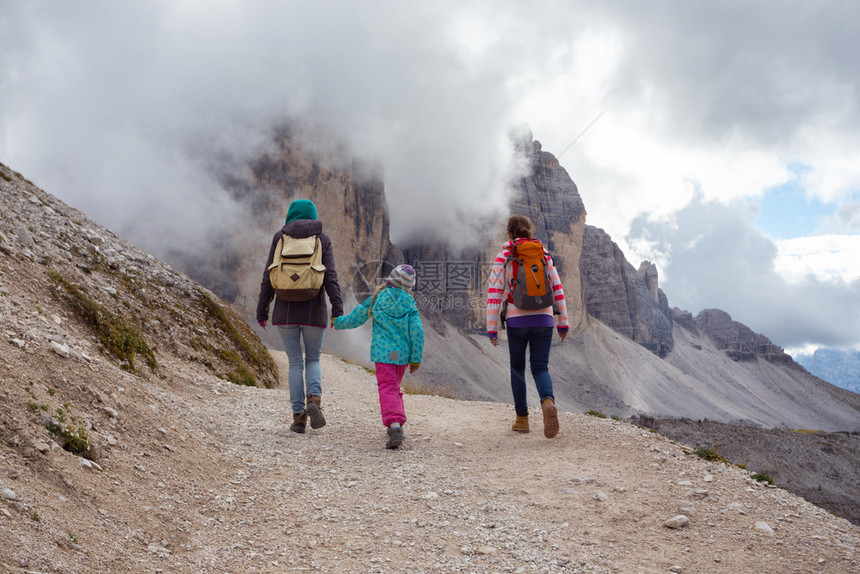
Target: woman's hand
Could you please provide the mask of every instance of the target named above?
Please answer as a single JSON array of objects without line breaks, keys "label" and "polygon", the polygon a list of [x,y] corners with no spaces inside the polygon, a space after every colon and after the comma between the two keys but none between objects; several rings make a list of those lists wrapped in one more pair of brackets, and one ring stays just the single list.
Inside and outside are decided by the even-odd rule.
[{"label": "woman's hand", "polygon": [[499,341],[498,337],[494,337],[490,339],[491,344],[496,347],[499,345]]},{"label": "woman's hand", "polygon": [[410,364],[409,366],[409,370],[410,374],[413,373],[414,373],[420,368],[420,364]]},{"label": "woman's hand", "polygon": [[559,334],[559,336],[562,342],[564,342],[568,334],[568,331],[560,331]]}]

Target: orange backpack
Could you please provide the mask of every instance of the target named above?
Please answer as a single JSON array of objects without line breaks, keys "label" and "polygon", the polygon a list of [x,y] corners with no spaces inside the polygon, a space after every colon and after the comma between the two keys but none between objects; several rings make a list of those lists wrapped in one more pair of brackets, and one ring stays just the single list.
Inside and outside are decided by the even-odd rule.
[{"label": "orange backpack", "polygon": [[506,266],[510,261],[513,265],[511,282],[509,286],[508,301],[520,309],[527,310],[536,310],[554,306],[554,292],[546,258],[543,247],[540,241],[536,239],[521,238],[513,241],[511,247],[511,253],[506,259]]}]

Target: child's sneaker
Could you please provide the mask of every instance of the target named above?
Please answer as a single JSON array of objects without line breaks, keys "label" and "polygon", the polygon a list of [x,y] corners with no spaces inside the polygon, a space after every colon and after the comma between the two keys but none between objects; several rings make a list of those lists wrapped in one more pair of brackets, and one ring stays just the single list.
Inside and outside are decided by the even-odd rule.
[{"label": "child's sneaker", "polygon": [[385,447],[388,449],[396,449],[402,444],[403,440],[403,427],[389,427],[387,430],[388,437],[389,437]]}]

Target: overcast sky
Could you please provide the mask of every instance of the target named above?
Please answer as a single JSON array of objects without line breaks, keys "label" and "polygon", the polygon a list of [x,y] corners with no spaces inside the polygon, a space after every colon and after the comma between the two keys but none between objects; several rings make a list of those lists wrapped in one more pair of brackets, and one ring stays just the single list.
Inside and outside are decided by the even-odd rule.
[{"label": "overcast sky", "polygon": [[643,258],[656,262],[670,304],[694,312],[716,306],[787,349],[813,345],[860,347],[860,145],[859,3],[832,0],[680,1],[370,1],[81,1],[4,0],[0,18],[0,160],[52,193],[156,254],[227,222],[233,206],[214,178],[227,156],[238,164],[260,150],[278,119],[298,115],[323,123],[359,153],[383,161],[394,241],[427,222],[448,224],[453,213],[485,212],[503,206],[510,155],[507,132],[526,123],[545,150],[556,155],[577,184],[588,211],[588,223],[607,230],[636,267]]}]

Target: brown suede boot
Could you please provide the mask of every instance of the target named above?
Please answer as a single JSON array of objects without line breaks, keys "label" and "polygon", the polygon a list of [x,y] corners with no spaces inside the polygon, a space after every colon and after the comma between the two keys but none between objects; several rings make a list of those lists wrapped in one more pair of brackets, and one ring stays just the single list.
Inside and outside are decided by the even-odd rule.
[{"label": "brown suede boot", "polygon": [[305,429],[307,421],[307,414],[303,413],[299,414],[293,413],[293,422],[290,427],[290,431],[302,434],[305,433]]},{"label": "brown suede boot", "polygon": [[317,395],[307,395],[307,404],[305,413],[310,419],[310,425],[312,429],[317,429],[326,425],[326,421],[321,410],[321,397]]},{"label": "brown suede boot", "polygon": [[558,434],[559,428],[559,423],[557,413],[557,409],[555,405],[554,400],[550,398],[546,398],[541,403],[543,412],[544,434],[546,438],[553,438]]},{"label": "brown suede boot", "polygon": [[516,415],[516,419],[512,426],[512,430],[517,432],[524,433],[529,433],[529,427],[528,414],[525,415]]}]

